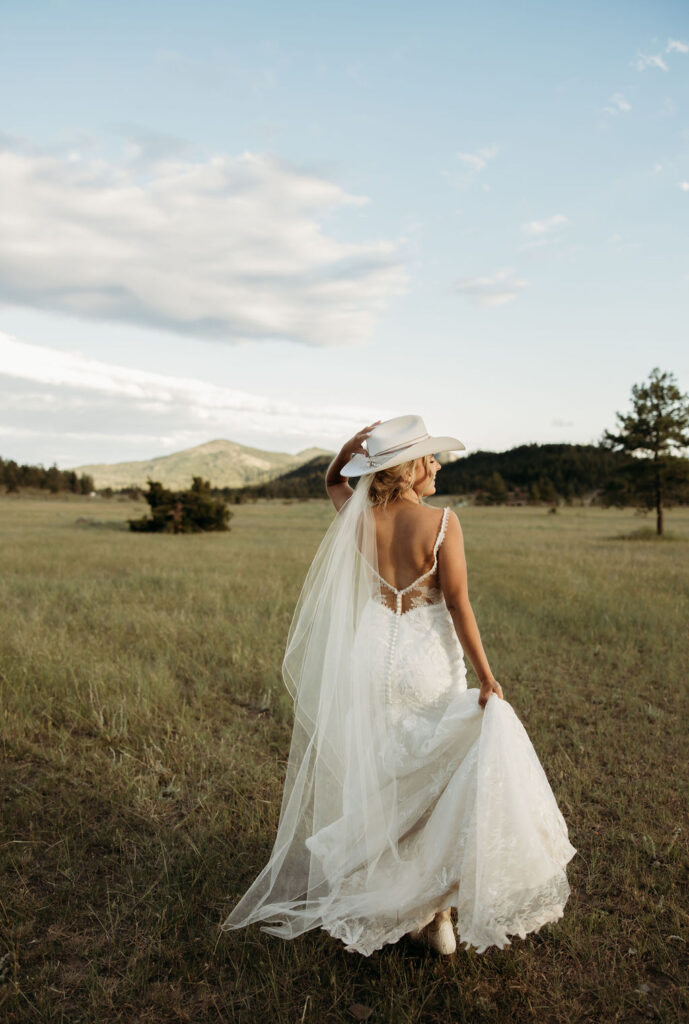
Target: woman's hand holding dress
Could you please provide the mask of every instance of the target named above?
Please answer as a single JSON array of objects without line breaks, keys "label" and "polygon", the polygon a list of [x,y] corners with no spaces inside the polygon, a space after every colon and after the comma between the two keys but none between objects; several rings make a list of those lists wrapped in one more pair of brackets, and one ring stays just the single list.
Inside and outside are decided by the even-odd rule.
[{"label": "woman's hand holding dress", "polygon": [[502,689],[498,681],[494,679],[482,681],[478,701],[478,702],[481,707],[485,707],[488,700],[493,693],[496,693],[499,698],[503,700],[503,694]]}]

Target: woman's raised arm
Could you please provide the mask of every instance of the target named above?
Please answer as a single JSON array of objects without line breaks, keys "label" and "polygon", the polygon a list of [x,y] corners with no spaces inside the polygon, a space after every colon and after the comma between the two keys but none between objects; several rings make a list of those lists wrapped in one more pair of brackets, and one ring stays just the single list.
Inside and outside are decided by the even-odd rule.
[{"label": "woman's raised arm", "polygon": [[335,507],[339,511],[353,493],[353,489],[349,484],[347,478],[341,476],[340,471],[350,460],[355,453],[365,453],[363,442],[377,424],[382,421],[378,420],[374,423],[363,428],[349,440],[345,444],[329,465],[326,473],[325,482],[327,492]]}]

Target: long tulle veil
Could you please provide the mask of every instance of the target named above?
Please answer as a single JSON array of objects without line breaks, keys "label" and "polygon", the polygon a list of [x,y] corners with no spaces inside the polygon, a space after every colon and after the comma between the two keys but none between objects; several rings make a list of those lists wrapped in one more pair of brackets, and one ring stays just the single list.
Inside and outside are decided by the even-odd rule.
[{"label": "long tulle veil", "polygon": [[361,477],[351,497],[339,511],[322,540],[303,585],[290,628],[283,665],[283,679],[294,701],[294,724],[277,835],[269,861],[221,926],[225,931],[260,921],[269,923],[262,930],[289,939],[320,925],[336,903],[344,915],[358,913],[355,895],[346,893],[346,877],[360,867],[371,873],[386,848],[396,856],[396,783],[383,764],[385,696],[377,687],[371,690],[368,673],[357,668],[357,660],[366,655],[356,645],[357,628],[366,605],[377,589],[376,537],[369,497],[371,474]]}]

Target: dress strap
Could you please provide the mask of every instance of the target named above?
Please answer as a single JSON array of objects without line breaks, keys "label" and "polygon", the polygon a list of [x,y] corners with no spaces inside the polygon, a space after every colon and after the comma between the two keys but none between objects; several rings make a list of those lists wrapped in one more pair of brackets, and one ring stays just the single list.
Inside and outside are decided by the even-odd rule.
[{"label": "dress strap", "polygon": [[447,506],[443,509],[443,513],[440,528],[435,543],[433,551],[434,561],[436,560],[439,549],[444,539],[446,531],[448,516],[451,507]]}]

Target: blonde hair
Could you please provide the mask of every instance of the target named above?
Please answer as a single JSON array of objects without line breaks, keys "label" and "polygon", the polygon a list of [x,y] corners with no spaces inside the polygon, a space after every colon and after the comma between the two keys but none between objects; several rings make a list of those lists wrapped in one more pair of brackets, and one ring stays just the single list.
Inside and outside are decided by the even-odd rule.
[{"label": "blonde hair", "polygon": [[[414,478],[414,467],[417,460],[414,459],[374,473],[369,492],[371,505],[385,507],[389,502],[397,499],[411,486]],[[431,465],[432,455],[426,455],[422,457],[426,475],[431,472]]]}]

